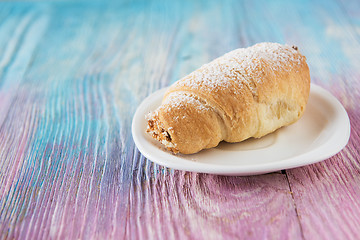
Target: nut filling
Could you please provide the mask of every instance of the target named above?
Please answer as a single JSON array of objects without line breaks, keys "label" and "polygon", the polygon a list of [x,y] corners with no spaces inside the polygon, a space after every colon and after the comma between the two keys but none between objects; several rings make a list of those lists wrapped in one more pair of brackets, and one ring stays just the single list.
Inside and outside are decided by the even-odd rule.
[{"label": "nut filling", "polygon": [[172,141],[171,135],[169,133],[164,127],[160,121],[158,116],[157,113],[152,113],[154,114],[150,114],[145,118],[148,120],[148,124],[146,132],[150,133],[152,137],[161,142],[167,149],[168,150],[173,152],[174,153],[178,153],[179,151],[176,147],[176,146]]}]

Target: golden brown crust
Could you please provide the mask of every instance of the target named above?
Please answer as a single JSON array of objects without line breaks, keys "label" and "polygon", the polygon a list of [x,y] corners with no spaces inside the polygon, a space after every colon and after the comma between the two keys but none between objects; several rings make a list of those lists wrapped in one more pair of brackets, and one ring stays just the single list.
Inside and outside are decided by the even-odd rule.
[{"label": "golden brown crust", "polygon": [[[297,49],[274,43],[261,43],[249,48],[235,50],[205,65],[172,85],[165,95],[161,106],[148,117],[149,127],[153,137],[161,141],[169,150],[186,154],[194,153],[203,149],[217,146],[220,141],[237,142],[244,140],[250,137],[261,137],[279,128],[290,124],[298,120],[302,115],[305,109],[310,89],[310,76],[305,57],[301,55]],[[165,138],[164,132],[170,136]],[[156,128],[150,126],[162,126]]]}]

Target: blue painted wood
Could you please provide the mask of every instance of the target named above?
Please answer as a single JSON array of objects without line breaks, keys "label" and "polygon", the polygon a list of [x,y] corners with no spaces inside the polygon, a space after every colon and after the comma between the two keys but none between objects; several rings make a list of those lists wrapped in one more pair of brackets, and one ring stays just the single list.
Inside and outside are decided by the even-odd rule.
[{"label": "blue painted wood", "polygon": [[[356,105],[360,98],[359,85],[359,48],[360,4],[356,1],[221,1],[152,1],[62,1],[0,2],[0,239],[91,239],[140,239],[204,239],[237,238],[255,239],[270,238],[306,239],[321,238],[359,239],[360,206],[357,200],[360,195],[359,182],[359,159],[360,113]],[[349,113],[352,129],[349,145],[339,154],[321,163],[301,168],[255,177],[225,177],[176,171],[153,164],[141,155],[134,145],[130,130],[132,116],[137,106],[148,94],[173,82],[211,60],[235,48],[248,46],[264,40],[297,45],[308,60],[312,81],[330,90],[343,104]]]}]

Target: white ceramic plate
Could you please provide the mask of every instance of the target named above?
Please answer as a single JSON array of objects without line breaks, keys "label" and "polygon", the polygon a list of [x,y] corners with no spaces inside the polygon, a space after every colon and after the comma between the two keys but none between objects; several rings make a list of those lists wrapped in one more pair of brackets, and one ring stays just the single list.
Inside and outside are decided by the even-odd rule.
[{"label": "white ceramic plate", "polygon": [[155,140],[150,137],[146,132],[146,127],[147,123],[144,116],[151,111],[155,110],[160,104],[166,89],[162,89],[148,96],[139,106],[134,116],[132,124],[132,131],[134,142],[142,154],[150,160],[156,163],[170,168],[189,171],[215,174],[239,176],[260,174],[312,164],[326,159],[334,155],[346,146],[350,135],[350,124],[348,116],[345,110],[339,101],[327,91],[316,85],[312,84],[310,95],[306,111],[301,119],[292,125],[285,127],[279,129],[273,133],[259,139],[251,139],[238,143],[230,143],[222,142],[215,148],[200,151],[199,153],[188,155],[179,154],[175,155],[167,151]]}]

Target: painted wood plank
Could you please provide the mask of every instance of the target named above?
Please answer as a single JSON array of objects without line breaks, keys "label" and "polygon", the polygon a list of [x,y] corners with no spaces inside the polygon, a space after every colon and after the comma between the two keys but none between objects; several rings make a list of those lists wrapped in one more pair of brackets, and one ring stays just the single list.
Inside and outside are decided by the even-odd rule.
[{"label": "painted wood plank", "polygon": [[259,239],[269,238],[301,239],[301,231],[287,183],[285,174],[271,174],[258,177],[225,177],[213,175],[191,173],[176,171],[172,173],[165,169],[160,169],[166,174],[158,174],[154,178],[150,172],[137,172],[138,176],[130,194],[129,230],[128,237],[132,239],[232,239],[236,238]]},{"label": "painted wood plank", "polygon": [[[115,181],[109,181],[104,185],[104,177],[121,178],[119,156],[121,144],[117,144],[118,138],[112,136],[118,132],[118,123],[107,119],[108,115],[113,116],[113,108],[109,102],[111,98],[106,97],[104,93],[110,91],[102,86],[103,77],[98,74],[93,74],[91,67],[85,72],[81,67],[85,60],[95,54],[93,50],[94,44],[89,40],[96,33],[90,28],[99,17],[100,13],[86,19],[91,22],[81,24],[81,20],[75,15],[75,11],[65,9],[60,15],[54,15],[49,28],[55,30],[47,32],[41,48],[33,60],[33,66],[26,75],[26,84],[17,92],[17,96],[30,96],[25,90],[34,89],[29,93],[32,100],[28,106],[38,108],[35,121],[37,128],[29,146],[24,149],[24,155],[17,160],[26,167],[16,168],[20,172],[2,200],[2,236],[37,239],[55,237],[77,238],[81,236],[94,235],[92,231],[98,228],[106,232],[111,225],[107,224],[111,220],[102,221],[98,224],[96,219],[112,209],[108,208],[104,211],[100,211],[100,206],[111,200],[111,194]],[[22,127],[22,123],[29,123],[18,113],[27,109],[21,100],[14,103],[8,116],[18,117],[18,126],[8,120],[2,129],[3,136],[12,137],[16,131]],[[125,193],[125,198],[118,198],[116,204],[120,212],[128,198]],[[10,150],[14,147],[9,140],[1,143]],[[67,16],[68,21],[76,21],[71,24],[62,22],[63,15]],[[67,33],[75,38],[61,37],[65,28]],[[121,214],[119,223],[125,222],[126,214]],[[52,66],[56,66],[56,70],[50,72],[46,69]],[[101,41],[108,41],[109,34],[105,34]],[[117,192],[126,187],[125,183],[117,188]],[[118,236],[122,235],[123,228],[119,228]],[[90,219],[84,225],[83,218]],[[111,144],[107,144],[110,135]],[[105,224],[106,228],[102,228],[101,224]],[[105,195],[104,191],[111,192]],[[14,150],[19,153],[19,148]],[[106,162],[113,159],[112,163]],[[102,201],[103,195],[106,201]]]}]

